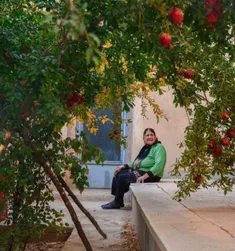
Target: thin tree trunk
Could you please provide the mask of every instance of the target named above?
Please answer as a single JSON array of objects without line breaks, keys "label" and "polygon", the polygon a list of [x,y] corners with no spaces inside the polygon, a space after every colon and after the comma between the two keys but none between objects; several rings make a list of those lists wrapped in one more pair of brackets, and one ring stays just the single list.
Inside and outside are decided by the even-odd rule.
[{"label": "thin tree trunk", "polygon": [[[13,210],[12,214],[13,214],[12,224],[17,224],[18,222],[18,218],[20,213],[20,209],[22,205],[21,198],[21,196],[23,192],[23,188],[21,187],[20,186],[18,181],[17,181],[14,194],[13,197],[14,197],[13,204]],[[15,238],[13,234],[12,236],[11,234],[9,242],[11,242],[10,243],[8,247],[8,251],[13,251],[14,249],[15,242]]]},{"label": "thin tree trunk", "polygon": [[64,191],[64,190],[60,182],[57,177],[54,173],[53,171],[48,165],[44,157],[43,156],[36,153],[34,153],[35,160],[43,167],[45,172],[51,179],[53,183],[57,189],[69,212],[74,223],[78,233],[87,251],[93,251],[93,250],[82,228],[80,221],[79,221],[76,213],[72,205]]},{"label": "thin tree trunk", "polygon": [[84,207],[78,199],[61,176],[57,175],[58,178],[60,182],[65,189],[80,209],[89,219],[97,230],[103,237],[105,240],[107,237],[107,236],[100,227],[96,220],[94,218],[89,212],[89,211],[84,208]]},{"label": "thin tree trunk", "polygon": [[29,140],[25,134],[20,132],[20,134],[23,137],[24,141],[30,145],[33,151],[33,157],[36,163],[40,164],[43,168],[45,172],[50,178],[57,189],[62,199],[70,214],[71,218],[84,245],[87,251],[93,251],[93,250],[89,241],[87,238],[85,233],[80,222],[74,209],[66,194],[65,193],[63,188],[60,182],[55,174],[48,164],[46,158],[41,154],[37,152],[37,150],[34,145],[30,144]]}]

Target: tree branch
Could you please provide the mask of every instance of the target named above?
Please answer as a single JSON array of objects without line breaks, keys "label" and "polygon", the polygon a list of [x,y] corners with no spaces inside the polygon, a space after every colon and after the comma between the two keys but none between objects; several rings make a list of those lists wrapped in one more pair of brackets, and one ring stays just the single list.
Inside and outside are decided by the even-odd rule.
[{"label": "tree branch", "polygon": [[92,247],[91,247],[90,243],[87,238],[79,220],[78,219],[77,215],[72,205],[64,191],[64,190],[60,182],[55,174],[51,168],[49,167],[47,162],[43,155],[37,153],[36,148],[35,150],[33,146],[32,147],[34,151],[33,156],[34,156],[34,160],[43,167],[45,172],[50,178],[57,189],[64,203],[67,208],[74,223],[78,233],[87,251],[93,251]]},{"label": "tree branch", "polygon": [[63,178],[59,175],[57,175],[57,177],[60,182],[65,189],[71,197],[73,200],[84,214],[86,215],[95,227],[97,230],[103,237],[105,240],[107,237],[107,236],[102,230],[95,219],[93,217],[84,207],[66,183]]}]

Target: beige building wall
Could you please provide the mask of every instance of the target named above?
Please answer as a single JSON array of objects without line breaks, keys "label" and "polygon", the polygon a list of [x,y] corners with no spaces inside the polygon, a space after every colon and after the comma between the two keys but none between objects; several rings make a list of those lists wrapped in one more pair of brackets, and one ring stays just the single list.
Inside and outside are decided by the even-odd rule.
[{"label": "beige building wall", "polygon": [[[66,126],[66,125],[62,128],[61,133],[62,131],[62,137],[63,139],[70,138],[74,139],[76,136],[75,131],[76,133],[75,127],[76,129],[76,125],[74,122],[74,125],[69,127]],[[69,187],[75,189],[76,187],[73,183],[72,185],[72,180],[70,178],[70,172],[68,171],[66,171],[66,174],[64,178]]]},{"label": "beige building wall", "polygon": [[70,138],[74,139],[76,135],[75,134],[75,129],[76,125],[74,122],[74,125],[68,128],[67,126],[64,126],[61,131],[62,133],[62,137],[63,139]]},{"label": "beige building wall", "polygon": [[[143,145],[143,132],[145,128],[150,127],[155,130],[159,140],[160,140],[166,149],[167,153],[167,160],[165,172],[163,177],[169,177],[169,171],[173,170],[172,166],[175,162],[176,158],[180,157],[182,151],[183,150],[179,148],[178,144],[184,140],[184,133],[185,129],[189,122],[185,109],[180,107],[176,108],[173,102],[173,96],[172,91],[168,89],[162,96],[156,93],[152,93],[151,96],[156,102],[168,117],[168,121],[163,118],[158,123],[156,117],[153,112],[152,108],[148,105],[147,118],[144,118],[141,114],[141,100],[137,98],[135,101],[135,106],[132,110],[127,116],[132,119],[132,123],[128,125],[128,130],[127,137],[128,135],[127,148],[127,162],[134,159]],[[75,125],[71,128],[63,127],[62,132],[63,138],[69,137],[74,138],[75,136]],[[68,172],[65,178],[68,183],[71,187],[75,187],[74,186],[69,178],[69,174]]]},{"label": "beige building wall", "polygon": [[168,121],[163,118],[158,123],[156,118],[151,107],[148,108],[147,115],[148,119],[144,118],[141,114],[141,99],[136,99],[135,106],[129,116],[132,120],[132,124],[128,127],[128,146],[127,161],[133,160],[136,156],[143,145],[143,132],[145,128],[150,127],[154,129],[158,138],[162,143],[166,149],[167,153],[167,160],[165,172],[164,176],[169,176],[169,171],[172,170],[172,166],[175,162],[176,158],[180,157],[182,151],[183,150],[179,148],[178,144],[184,140],[184,133],[185,129],[189,122],[185,109],[180,107],[176,108],[173,102],[173,96],[172,91],[168,88],[167,92],[162,95],[160,95],[152,92],[151,96],[156,102],[168,117]]}]

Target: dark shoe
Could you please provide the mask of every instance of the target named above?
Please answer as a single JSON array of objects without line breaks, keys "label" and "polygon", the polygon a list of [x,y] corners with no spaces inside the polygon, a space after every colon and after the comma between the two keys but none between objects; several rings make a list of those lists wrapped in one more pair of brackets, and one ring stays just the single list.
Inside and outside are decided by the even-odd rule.
[{"label": "dark shoe", "polygon": [[120,205],[115,202],[116,201],[112,201],[106,204],[102,205],[101,204],[102,209],[119,209],[123,206],[125,205]]}]

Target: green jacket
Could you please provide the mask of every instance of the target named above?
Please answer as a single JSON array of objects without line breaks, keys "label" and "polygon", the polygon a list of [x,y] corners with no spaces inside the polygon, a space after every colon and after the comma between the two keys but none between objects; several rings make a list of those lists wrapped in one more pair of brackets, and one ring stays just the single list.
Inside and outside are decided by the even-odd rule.
[{"label": "green jacket", "polygon": [[[150,172],[154,175],[152,176],[157,176],[162,177],[163,175],[166,162],[166,151],[164,147],[161,143],[159,143],[151,147],[149,154],[141,161],[140,165],[139,170],[146,172]],[[128,165],[130,168],[134,164],[134,160],[133,162],[129,162]]]}]

